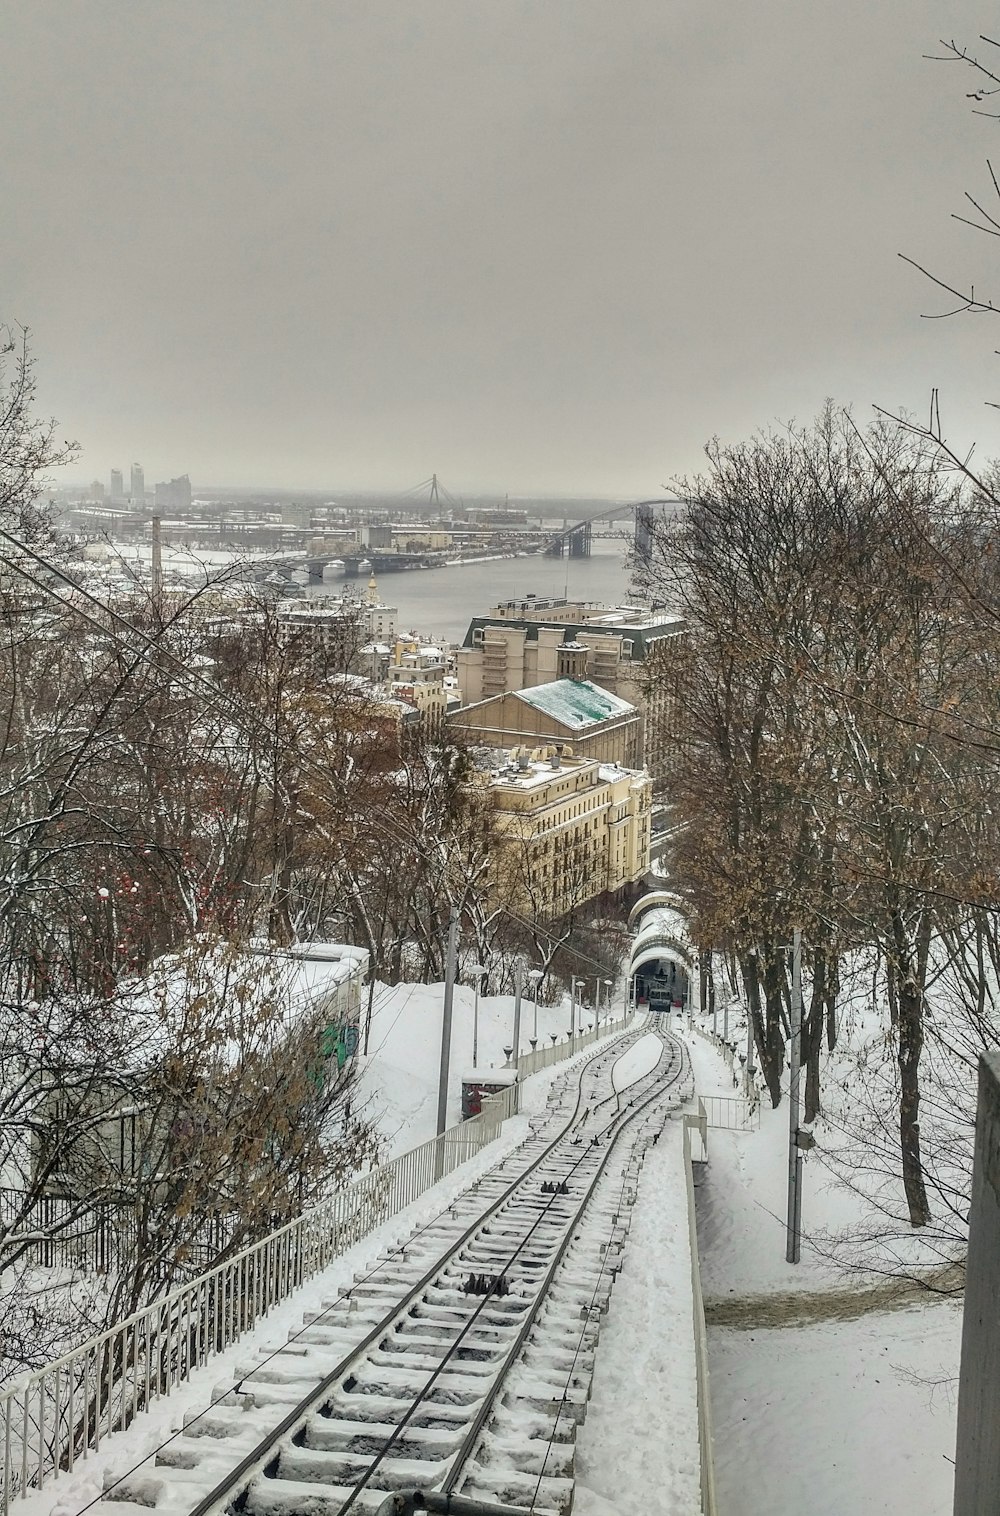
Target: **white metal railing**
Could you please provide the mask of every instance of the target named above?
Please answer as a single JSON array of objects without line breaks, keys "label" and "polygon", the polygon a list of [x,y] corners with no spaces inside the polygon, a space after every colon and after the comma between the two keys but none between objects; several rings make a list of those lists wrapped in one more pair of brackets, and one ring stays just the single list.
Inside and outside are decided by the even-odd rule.
[{"label": "white metal railing", "polygon": [[[44,1485],[46,1481],[100,1447],[101,1439],[128,1426],[136,1415],[250,1330],[269,1310],[359,1240],[497,1138],[504,1120],[520,1108],[517,1083],[483,1100],[481,1114],[396,1157],[195,1280],[170,1292],[52,1363],[0,1391],[0,1437],[3,1453],[0,1511],[5,1516],[14,1499]],[[524,1078],[596,1042],[597,1030],[521,1057],[519,1073]],[[629,1024],[625,1021],[602,1024],[602,1037]]]},{"label": "white metal railing", "polygon": [[519,1076],[523,1078],[540,1071],[592,1045],[600,1039],[614,1032],[624,1030],[634,1017],[634,1011],[627,1011],[621,1020],[601,1021],[600,1030],[595,1026],[593,1030],[578,1035],[573,1042],[567,1037],[547,1046],[538,1046],[531,1053],[521,1055],[517,1064]]},{"label": "white metal railing", "polygon": [[0,1510],[6,1514],[14,1497],[41,1486],[56,1470],[70,1469],[109,1434],[124,1427],[154,1399],[167,1394],[216,1353],[225,1350],[295,1288],[318,1273],[347,1248],[397,1212],[496,1138],[503,1120],[517,1108],[517,1087],[485,1101],[482,1114],[387,1162],[254,1245],[137,1312],[46,1367],[0,1392],[0,1431],[4,1452]]},{"label": "white metal railing", "polygon": [[732,1073],[734,1088],[739,1088],[742,1083],[744,1097],[754,1110],[759,1110],[761,1094],[758,1079],[758,1070],[747,1070],[745,1059],[740,1058],[741,1068],[737,1073],[736,1063],[739,1056],[733,1046],[725,1041],[714,1032],[694,1021],[692,1025],[695,1032],[714,1047],[721,1055]]},{"label": "white metal railing", "polygon": [[703,1156],[707,1158],[707,1122],[704,1107],[699,1099],[699,1116],[685,1115],[683,1119],[683,1152],[691,1265],[691,1278],[700,1464],[701,1508],[703,1516],[717,1516],[714,1464],[712,1411],[710,1393],[707,1334],[701,1281],[696,1218],[692,1150],[692,1134],[697,1132],[700,1138]]},{"label": "white metal railing", "polygon": [[706,1095],[700,1097],[699,1104],[703,1106],[708,1127],[725,1130],[745,1131],[756,1130],[760,1124],[759,1104],[743,1096],[716,1096]]}]

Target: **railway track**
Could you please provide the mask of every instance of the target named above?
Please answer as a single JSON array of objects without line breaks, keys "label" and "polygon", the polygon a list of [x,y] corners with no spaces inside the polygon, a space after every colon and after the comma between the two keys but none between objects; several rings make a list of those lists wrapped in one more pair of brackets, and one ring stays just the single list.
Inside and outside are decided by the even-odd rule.
[{"label": "railway track", "polygon": [[621,1263],[643,1155],[670,1113],[690,1092],[690,1070],[683,1044],[663,1032],[657,1066],[617,1096],[611,1070],[643,1028],[560,1075],[550,1091],[549,1108],[523,1144],[431,1221],[398,1243],[283,1344],[246,1359],[236,1388],[226,1388],[148,1463],[107,1489],[92,1516],[137,1516],[152,1509],[173,1516],[217,1516],[241,1510],[256,1516],[336,1516],[375,1511],[393,1491],[418,1488],[562,1516],[572,1509],[574,1438],[585,1413],[600,1325]]}]

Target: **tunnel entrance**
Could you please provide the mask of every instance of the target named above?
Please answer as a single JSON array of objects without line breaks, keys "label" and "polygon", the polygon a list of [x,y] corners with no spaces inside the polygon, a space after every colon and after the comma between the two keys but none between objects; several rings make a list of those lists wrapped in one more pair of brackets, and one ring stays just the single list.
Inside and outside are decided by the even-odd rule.
[{"label": "tunnel entrance", "polygon": [[634,973],[636,1002],[647,1001],[651,1012],[666,1012],[686,1006],[688,998],[689,976],[683,965],[674,959],[665,957],[646,960]]}]

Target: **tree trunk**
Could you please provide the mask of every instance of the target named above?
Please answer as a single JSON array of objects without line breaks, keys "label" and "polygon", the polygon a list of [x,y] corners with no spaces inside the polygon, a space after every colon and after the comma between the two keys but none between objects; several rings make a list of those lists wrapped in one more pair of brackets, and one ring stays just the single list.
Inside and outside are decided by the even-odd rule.
[{"label": "tree trunk", "polygon": [[898,1013],[898,1063],[900,1074],[900,1132],[902,1175],[910,1222],[913,1227],[926,1225],[931,1220],[921,1160],[919,1115],[920,1097],[918,1071],[923,1042],[921,996],[919,988],[909,975],[897,987]]},{"label": "tree trunk", "polygon": [[764,991],[766,1014],[765,1041],[767,1052],[767,1063],[770,1070],[766,1077],[774,1107],[780,1104],[780,1081],[785,1061],[785,1010],[783,988],[787,988],[787,979],[782,962],[772,953],[766,962],[764,977]]},{"label": "tree trunk", "polygon": [[781,1075],[784,1058],[783,1043],[776,1059],[773,1044],[769,1039],[762,1012],[759,981],[757,971],[757,958],[746,955],[739,960],[760,1068],[769,1092],[773,1107],[779,1106],[781,1099]]},{"label": "tree trunk", "polygon": [[815,1120],[820,1111],[820,1054],[826,998],[826,959],[821,955],[817,955],[814,966],[812,991],[802,1030],[802,1058],[806,1071],[804,1113],[804,1122],[809,1123]]},{"label": "tree trunk", "polygon": [[837,1023],[837,1000],[840,984],[837,958],[834,958],[830,968],[826,997],[826,1026],[828,1050],[832,1052],[835,1048],[838,1034]]}]

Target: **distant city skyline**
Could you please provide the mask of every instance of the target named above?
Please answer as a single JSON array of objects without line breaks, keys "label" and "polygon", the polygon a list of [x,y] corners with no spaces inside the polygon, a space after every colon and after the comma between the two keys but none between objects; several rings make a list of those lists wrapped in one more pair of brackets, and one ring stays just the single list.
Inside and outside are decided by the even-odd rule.
[{"label": "distant city skyline", "polygon": [[[412,488],[391,485],[362,488],[337,484],[322,484],[314,486],[296,486],[272,480],[254,482],[225,480],[218,482],[195,481],[191,485],[193,498],[227,495],[240,496],[287,496],[320,497],[335,501],[339,495],[346,499],[363,498],[406,501],[416,504],[425,497],[413,493]],[[637,497],[625,490],[601,494],[590,491],[506,491],[487,488],[470,487],[459,491],[447,489],[449,496],[470,501],[491,501],[502,503],[507,496],[511,505],[524,501],[577,502],[583,505],[632,501]],[[93,483],[101,483],[111,499],[111,494],[103,479],[93,477],[83,468],[73,467],[49,477],[53,492],[76,492],[90,488]],[[447,510],[448,500],[443,496],[440,508]],[[112,469],[105,473],[113,479],[118,470]],[[667,497],[672,493],[669,489],[657,493]]]},{"label": "distant city skyline", "polygon": [[[88,480],[142,458],[148,482],[187,472],[200,488],[404,491],[436,470],[452,492],[643,498],[702,468],[704,443],[816,415],[829,395],[869,420],[873,405],[925,416],[932,386],[955,444],[998,452],[995,343],[983,322],[923,320],[949,304],[899,253],[964,288],[988,291],[989,245],[954,220],[967,192],[989,196],[990,126],[971,109],[972,74],[928,59],[944,35],[976,46],[982,18],[967,0],[791,8],[784,0],[727,8],[723,22],[695,1],[509,0],[491,8],[457,0],[203,4],[203,0],[35,1],[5,8],[0,130],[15,148],[0,159],[0,191],[11,212],[0,231],[0,317],[32,328],[40,411],[83,448],[77,473]],[[94,78],[115,82],[106,99],[94,95]]]}]

